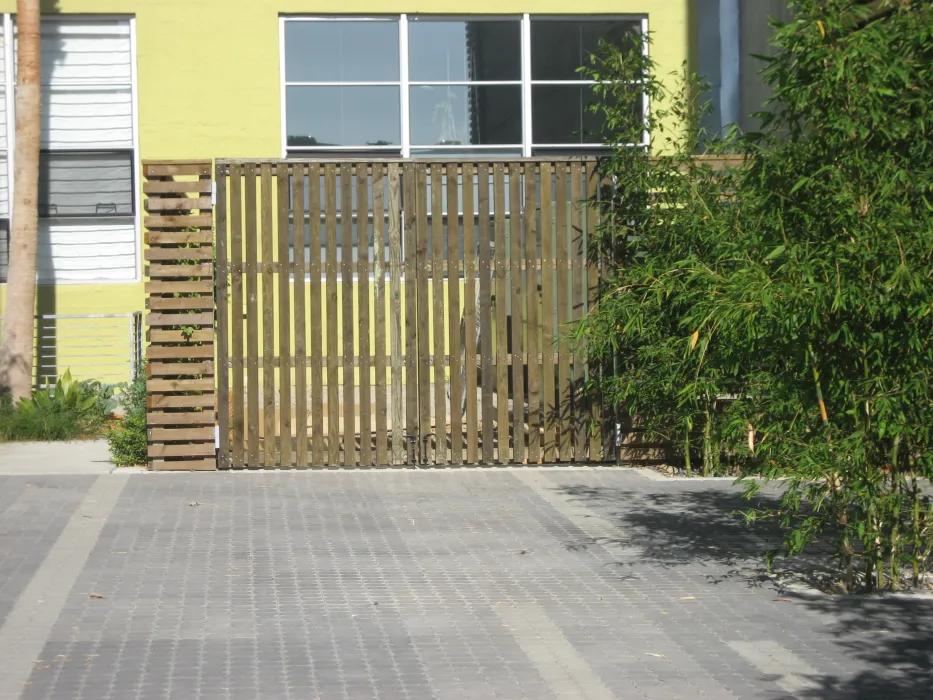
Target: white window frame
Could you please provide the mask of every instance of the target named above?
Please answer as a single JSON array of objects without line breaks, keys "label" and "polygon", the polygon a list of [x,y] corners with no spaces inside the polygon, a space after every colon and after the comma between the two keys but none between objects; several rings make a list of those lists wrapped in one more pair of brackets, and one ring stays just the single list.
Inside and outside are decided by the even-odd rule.
[{"label": "white window frame", "polygon": [[[574,14],[556,15],[546,14],[496,15],[486,14],[440,15],[403,13],[398,15],[343,16],[333,15],[279,15],[280,94],[280,142],[282,157],[303,152],[320,155],[358,152],[364,150],[376,153],[383,151],[388,155],[397,154],[404,159],[448,151],[452,153],[473,152],[484,155],[499,153],[531,158],[534,149],[569,151],[578,150],[583,154],[606,149],[610,144],[550,144],[532,143],[533,117],[531,103],[532,85],[549,84],[572,85],[593,85],[595,81],[582,80],[560,81],[531,81],[531,20],[597,20],[639,21],[643,37],[648,35],[648,16],[639,14]],[[397,21],[399,33],[399,81],[383,82],[303,82],[286,80],[285,29],[288,22],[334,22]],[[324,86],[398,86],[400,90],[400,145],[382,146],[337,146],[289,147],[287,129],[287,88],[291,86]],[[519,81],[412,81],[409,76],[409,23],[417,21],[480,21],[485,20],[518,20],[520,24],[521,49],[521,74]],[[460,144],[413,146],[411,142],[410,103],[410,87],[420,85],[445,86],[452,85],[520,85],[522,106],[522,140],[521,144],[483,145]],[[643,111],[646,123],[641,143],[628,146],[650,147],[650,135],[647,125],[649,102],[647,95],[643,95]]]},{"label": "white window frame", "polygon": [[[43,282],[42,286],[77,285],[100,285],[137,284],[142,281],[143,266],[141,244],[142,217],[140,152],[139,139],[139,114],[136,16],[125,14],[104,14],[100,15],[76,14],[62,14],[49,16],[43,15],[42,19],[52,19],[64,22],[128,21],[131,56],[131,107],[133,111],[132,159],[134,211],[134,254],[135,258],[134,275],[133,279],[115,280],[103,278],[94,280],[67,280]],[[6,102],[9,182],[9,209],[11,236],[14,203],[15,141],[15,125],[16,121],[15,104],[15,38],[16,34],[15,13],[3,13],[6,67],[4,98]],[[69,149],[56,149],[61,153]],[[81,87],[96,87],[90,84]]]}]

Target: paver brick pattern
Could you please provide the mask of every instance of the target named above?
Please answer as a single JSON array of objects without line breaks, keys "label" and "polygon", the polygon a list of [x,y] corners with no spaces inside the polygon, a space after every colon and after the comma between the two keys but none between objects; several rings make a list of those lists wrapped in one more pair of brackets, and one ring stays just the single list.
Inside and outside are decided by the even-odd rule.
[{"label": "paver brick pattern", "polygon": [[[781,593],[765,574],[758,555],[776,536],[767,524],[748,529],[729,514],[747,505],[728,482],[653,480],[631,470],[492,470],[142,474],[130,477],[76,581],[21,694],[24,700],[131,698],[148,699],[533,698],[781,699],[786,698],[929,698],[933,685],[933,601],[812,599]],[[95,477],[0,477],[0,541],[11,548],[0,553],[0,616],[41,561]]]}]

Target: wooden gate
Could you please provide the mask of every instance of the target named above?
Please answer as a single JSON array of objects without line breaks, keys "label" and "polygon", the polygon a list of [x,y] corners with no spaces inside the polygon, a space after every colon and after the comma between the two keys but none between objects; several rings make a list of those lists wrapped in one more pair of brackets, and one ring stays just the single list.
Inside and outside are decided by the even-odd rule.
[{"label": "wooden gate", "polygon": [[566,341],[567,326],[582,316],[595,296],[596,270],[586,262],[587,242],[597,211],[583,203],[597,191],[594,160],[571,159],[452,162],[381,160],[354,162],[321,160],[257,161],[219,160],[216,165],[219,467],[375,466],[413,464],[510,464],[601,461],[604,430],[597,403],[584,398],[587,367]]}]

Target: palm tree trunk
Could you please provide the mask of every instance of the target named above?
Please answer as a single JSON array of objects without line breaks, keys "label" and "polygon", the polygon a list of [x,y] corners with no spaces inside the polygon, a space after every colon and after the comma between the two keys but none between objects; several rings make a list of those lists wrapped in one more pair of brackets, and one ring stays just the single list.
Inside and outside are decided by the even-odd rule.
[{"label": "palm tree trunk", "polygon": [[18,55],[17,64],[14,192],[12,227],[10,239],[9,268],[2,347],[0,351],[0,383],[11,395],[15,402],[31,394],[34,350],[37,252],[39,159],[41,123],[40,50],[40,0],[17,0]]}]

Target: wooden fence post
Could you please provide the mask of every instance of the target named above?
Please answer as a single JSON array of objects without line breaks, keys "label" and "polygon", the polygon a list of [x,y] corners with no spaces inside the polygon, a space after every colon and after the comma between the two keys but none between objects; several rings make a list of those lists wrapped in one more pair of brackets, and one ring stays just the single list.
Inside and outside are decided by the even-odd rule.
[{"label": "wooden fence post", "polygon": [[214,470],[217,466],[215,434],[217,404],[215,390],[215,343],[212,166],[211,161],[143,161],[145,207],[146,249],[146,327],[148,346],[146,354],[148,446],[149,467],[154,470]]}]

